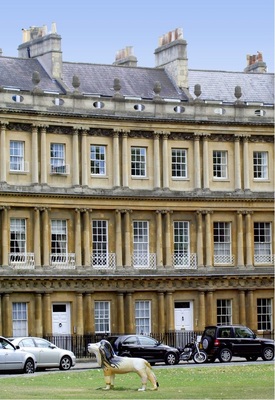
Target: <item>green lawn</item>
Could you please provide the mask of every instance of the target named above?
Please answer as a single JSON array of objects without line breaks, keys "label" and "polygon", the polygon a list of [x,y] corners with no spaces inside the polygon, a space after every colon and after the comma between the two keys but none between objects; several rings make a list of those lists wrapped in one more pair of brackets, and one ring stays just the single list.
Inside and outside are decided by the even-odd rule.
[{"label": "green lawn", "polygon": [[114,390],[104,391],[104,385],[103,370],[95,369],[80,371],[70,371],[54,373],[40,373],[36,376],[30,375],[15,375],[11,377],[0,376],[0,399],[50,399],[78,399],[94,399],[98,400],[105,399],[170,399],[217,399],[221,400],[226,399],[274,399],[274,365],[267,364],[228,366],[220,365],[216,367],[174,368],[170,367],[158,369],[154,368],[160,387],[157,391],[150,391],[152,384],[148,383],[146,392],[138,392],[137,390],[140,386],[140,378],[134,373],[116,376]]}]

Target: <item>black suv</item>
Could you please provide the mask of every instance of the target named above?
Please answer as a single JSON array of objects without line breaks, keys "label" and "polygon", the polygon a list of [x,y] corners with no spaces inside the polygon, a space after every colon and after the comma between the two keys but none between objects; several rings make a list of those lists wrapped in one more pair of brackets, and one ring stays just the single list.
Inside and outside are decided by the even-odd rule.
[{"label": "black suv", "polygon": [[110,336],[106,338],[111,344],[115,352],[119,356],[136,357],[145,358],[152,366],[157,362],[164,362],[168,365],[174,365],[179,363],[180,353],[178,349],[161,343],[155,339],[151,337],[142,335],[123,335],[119,336]]},{"label": "black suv", "polygon": [[232,356],[237,357],[243,357],[247,359],[247,361],[256,361],[259,356],[265,361],[273,360],[274,356],[274,340],[268,339],[263,339],[256,336],[250,328],[240,325],[218,325],[214,326],[206,326],[201,339],[200,347],[207,353],[209,361],[214,362],[217,357],[220,362],[231,362]]}]

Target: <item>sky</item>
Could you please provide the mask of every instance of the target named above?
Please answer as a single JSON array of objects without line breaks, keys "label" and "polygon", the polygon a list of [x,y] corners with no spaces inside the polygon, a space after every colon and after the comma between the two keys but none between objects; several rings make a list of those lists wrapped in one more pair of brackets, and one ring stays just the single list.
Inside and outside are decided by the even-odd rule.
[{"label": "sky", "polygon": [[52,22],[56,23],[58,33],[62,39],[62,51],[63,61],[103,64],[113,64],[117,51],[132,45],[134,55],[137,59],[139,67],[155,67],[155,51],[158,46],[159,37],[177,28],[183,28],[183,37],[187,42],[188,68],[193,69],[235,71],[243,71],[247,64],[246,56],[262,52],[264,61],[267,65],[268,72],[274,72],[274,0],[180,0],[176,1],[162,0],[79,0],[70,2],[66,0],[47,0],[42,2],[35,0],[6,0],[1,3],[0,43],[3,56],[18,57],[17,47],[22,43],[22,28],[27,29],[31,26],[47,26],[50,33]]}]

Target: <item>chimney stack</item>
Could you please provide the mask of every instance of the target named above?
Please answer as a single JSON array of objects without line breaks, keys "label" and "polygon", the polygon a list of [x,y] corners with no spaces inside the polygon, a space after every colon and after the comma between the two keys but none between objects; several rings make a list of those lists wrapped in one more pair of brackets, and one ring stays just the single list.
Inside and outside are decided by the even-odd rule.
[{"label": "chimney stack", "polygon": [[62,60],[61,41],[61,37],[56,32],[56,24],[52,22],[52,31],[48,34],[47,30],[47,26],[39,27],[33,26],[28,29],[22,29],[23,37],[23,42],[18,48],[18,57],[23,58],[37,58],[47,72],[52,78],[56,79],[60,79],[62,75]]},{"label": "chimney stack", "polygon": [[133,47],[129,46],[127,46],[127,47],[123,49],[118,51],[116,54],[115,63],[114,61],[113,65],[127,66],[132,67],[137,67],[137,58],[134,56],[133,51]]},{"label": "chimney stack", "polygon": [[266,73],[267,71],[267,67],[265,62],[263,62],[263,56],[261,52],[257,52],[257,55],[248,55],[246,56],[247,62],[247,66],[244,70],[244,72],[249,73]]},{"label": "chimney stack", "polygon": [[183,89],[188,89],[188,69],[187,46],[187,42],[183,38],[183,28],[178,28],[165,34],[159,38],[159,47],[155,51],[155,64],[157,68],[164,68],[170,76],[174,79],[177,86]]}]

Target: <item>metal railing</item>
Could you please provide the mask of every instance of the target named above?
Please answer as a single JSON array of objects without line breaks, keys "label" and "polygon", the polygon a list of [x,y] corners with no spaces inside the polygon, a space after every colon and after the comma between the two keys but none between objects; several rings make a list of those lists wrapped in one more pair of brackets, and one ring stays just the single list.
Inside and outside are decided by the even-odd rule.
[{"label": "metal railing", "polygon": [[197,269],[197,260],[196,253],[191,253],[187,254],[181,253],[183,254],[175,254],[175,252],[172,256],[172,262],[173,268],[178,269]]},{"label": "metal railing", "polygon": [[50,265],[55,268],[60,269],[75,269],[75,253],[63,253],[65,254],[59,253],[51,253],[50,256]]},{"label": "metal railing", "polygon": [[156,269],[156,254],[154,253],[144,253],[146,254],[138,253],[134,253],[132,256],[132,264],[133,268],[140,269]]},{"label": "metal railing", "polygon": [[92,253],[91,258],[91,264],[94,269],[112,270],[116,269],[116,254],[114,253]]},{"label": "metal railing", "polygon": [[20,253],[14,252],[16,253],[9,253],[9,266],[10,266],[16,269],[34,269],[35,267],[34,253]]}]

